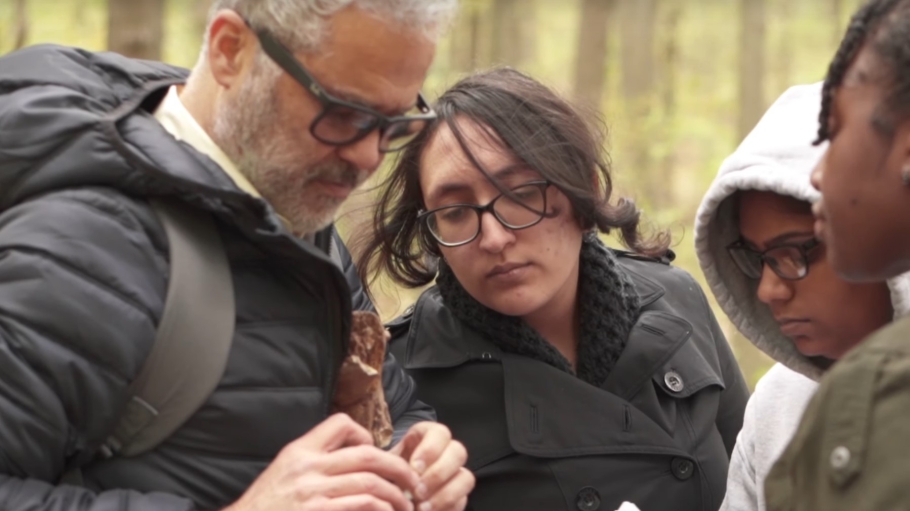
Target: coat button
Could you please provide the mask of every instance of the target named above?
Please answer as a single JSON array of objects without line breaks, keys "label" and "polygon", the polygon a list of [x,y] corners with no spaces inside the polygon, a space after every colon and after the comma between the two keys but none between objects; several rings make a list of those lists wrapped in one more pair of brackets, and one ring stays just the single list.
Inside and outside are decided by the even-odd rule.
[{"label": "coat button", "polygon": [[671,471],[678,480],[683,481],[690,479],[694,474],[695,467],[693,462],[684,458],[673,458],[671,461]]},{"label": "coat button", "polygon": [[576,506],[579,511],[596,511],[600,508],[601,502],[599,493],[594,487],[585,487],[580,490],[577,495]]},{"label": "coat button", "polygon": [[681,377],[677,372],[673,371],[668,371],[664,377],[664,381],[667,386],[671,391],[676,392],[681,392],[684,388],[684,383]]},{"label": "coat button", "polygon": [[849,464],[851,456],[849,449],[843,446],[838,446],[831,452],[830,461],[832,468],[837,469],[843,469]]},{"label": "coat button", "polygon": [[406,316],[410,315],[414,312],[415,308],[415,306],[414,305],[410,305],[404,310],[403,315]]}]

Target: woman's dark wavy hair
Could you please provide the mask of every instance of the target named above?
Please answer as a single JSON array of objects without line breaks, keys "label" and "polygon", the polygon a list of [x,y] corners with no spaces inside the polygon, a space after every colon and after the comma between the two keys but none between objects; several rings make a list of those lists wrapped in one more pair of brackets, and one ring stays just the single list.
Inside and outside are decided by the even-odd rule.
[{"label": "woman's dark wavy hair", "polygon": [[895,121],[902,120],[910,113],[910,0],[871,0],[858,10],[853,16],[828,71],[823,87],[817,145],[831,138],[829,123],[834,91],[841,85],[846,74],[861,49],[867,46],[878,55],[887,68],[886,98],[876,113],[875,126],[886,131],[893,130]]},{"label": "woman's dark wavy hair", "polygon": [[441,96],[434,107],[439,117],[402,152],[389,176],[380,186],[382,190],[374,213],[371,232],[355,245],[355,252],[360,252],[358,266],[362,282],[369,283],[384,270],[398,283],[407,287],[419,287],[430,283],[436,276],[435,258],[440,256],[437,244],[417,218],[420,211],[425,208],[419,180],[419,165],[424,151],[442,125],[446,125],[452,132],[469,160],[504,193],[511,193],[495,181],[469,150],[458,122],[470,121],[486,130],[495,140],[524,164],[538,172],[569,198],[582,230],[597,229],[605,234],[618,229],[622,242],[635,252],[656,258],[665,255],[671,240],[664,231],[647,240],[639,231],[640,212],[632,200],[622,199],[611,205],[612,182],[609,162],[603,150],[606,130],[594,128],[566,101],[544,85],[524,74],[511,68],[499,68],[465,77]]}]

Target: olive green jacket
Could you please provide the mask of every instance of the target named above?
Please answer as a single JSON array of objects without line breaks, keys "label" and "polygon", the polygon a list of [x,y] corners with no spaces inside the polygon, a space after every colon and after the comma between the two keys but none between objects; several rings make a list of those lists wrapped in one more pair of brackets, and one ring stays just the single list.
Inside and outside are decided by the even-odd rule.
[{"label": "olive green jacket", "polygon": [[910,318],[897,321],[875,333],[835,365],[822,379],[818,390],[805,412],[797,433],[766,479],[765,489],[768,511],[824,511],[910,510]]}]

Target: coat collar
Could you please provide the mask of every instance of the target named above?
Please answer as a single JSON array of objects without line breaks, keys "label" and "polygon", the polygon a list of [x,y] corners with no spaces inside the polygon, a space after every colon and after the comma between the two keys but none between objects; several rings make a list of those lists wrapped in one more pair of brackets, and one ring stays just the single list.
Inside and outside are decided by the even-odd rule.
[{"label": "coat collar", "polygon": [[[502,352],[479,332],[460,322],[445,305],[438,289],[434,286],[422,294],[415,305],[412,312],[390,323],[389,326],[393,333],[409,326],[407,348],[404,361],[405,368],[410,369],[455,367],[471,360],[498,360],[502,358]],[[667,292],[662,285],[628,266],[620,265],[630,278],[640,299],[642,311],[657,301]],[[618,253],[620,262],[624,261],[622,255]],[[624,353],[620,360],[627,358]]]}]

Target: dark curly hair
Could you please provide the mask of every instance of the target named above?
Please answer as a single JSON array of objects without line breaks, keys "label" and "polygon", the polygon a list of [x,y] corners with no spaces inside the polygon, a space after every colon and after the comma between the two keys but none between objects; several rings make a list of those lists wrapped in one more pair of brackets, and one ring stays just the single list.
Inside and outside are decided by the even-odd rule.
[{"label": "dark curly hair", "polygon": [[887,130],[893,129],[893,121],[904,118],[910,111],[910,45],[910,0],[871,0],[858,10],[853,16],[843,39],[831,63],[823,86],[817,145],[829,139],[831,135],[829,124],[834,91],[841,85],[847,71],[863,47],[867,47],[874,51],[888,68],[886,76],[889,80],[886,98],[876,116],[876,127]]},{"label": "dark curly hair", "polygon": [[618,230],[624,245],[641,254],[658,258],[665,255],[670,243],[670,236],[664,231],[646,240],[639,232],[640,211],[631,200],[621,199],[611,205],[612,184],[609,161],[603,150],[605,130],[593,127],[565,100],[541,83],[512,68],[499,68],[465,77],[441,96],[434,108],[439,117],[402,152],[387,179],[379,186],[382,190],[376,206],[370,232],[353,245],[356,252],[360,252],[358,266],[362,282],[369,283],[382,271],[387,272],[397,283],[409,287],[420,287],[433,281],[437,271],[431,259],[440,255],[437,244],[416,218],[425,206],[419,180],[419,168],[422,154],[441,126],[445,125],[450,129],[469,160],[505,194],[512,193],[494,180],[469,150],[457,121],[470,121],[489,130],[501,145],[523,163],[538,172],[568,197],[581,227],[586,230],[595,228],[604,233]]}]

